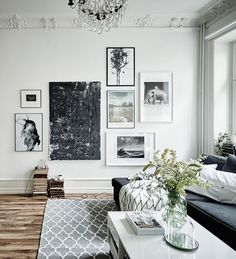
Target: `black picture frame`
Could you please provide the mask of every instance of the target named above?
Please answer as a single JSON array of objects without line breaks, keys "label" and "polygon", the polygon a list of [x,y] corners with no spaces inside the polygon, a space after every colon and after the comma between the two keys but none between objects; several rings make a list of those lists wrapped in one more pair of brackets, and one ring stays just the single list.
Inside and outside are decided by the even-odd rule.
[{"label": "black picture frame", "polygon": [[[107,90],[107,94],[106,98],[107,102],[107,128],[110,129],[134,129],[135,127],[135,90],[127,90],[123,89],[121,90]],[[132,93],[132,95],[131,97],[127,96],[128,97],[123,96],[123,102],[127,102],[127,106],[121,107],[117,107],[120,108],[117,115],[115,120],[114,121],[110,121],[111,112],[110,109],[110,95],[111,93],[115,93],[117,94],[117,98],[119,98],[118,94],[121,93]],[[127,122],[117,121],[119,120],[119,116],[124,119],[129,120],[129,117],[124,114],[125,110],[129,115],[130,113],[132,114],[132,118],[133,120],[129,122],[128,120]],[[133,106],[129,106],[128,102],[132,102]],[[114,97],[113,95],[113,101],[114,99],[115,95]],[[129,99],[130,97],[130,101]],[[131,113],[130,111],[131,109]]]},{"label": "black picture frame", "polygon": [[15,141],[15,152],[42,152],[43,150],[43,113],[15,113],[14,115]]},{"label": "black picture frame", "polygon": [[[116,87],[114,86],[122,87],[126,86],[127,87],[131,86],[135,86],[135,47],[107,47],[106,50],[106,84],[107,86]],[[113,54],[110,53],[113,51],[119,51],[117,50],[124,51],[123,56],[127,57],[128,61],[129,62],[125,65],[124,65],[127,61],[123,61],[123,65],[121,63],[120,66],[122,68],[119,74],[119,77],[118,75],[114,75],[114,70],[112,73],[112,67],[110,62],[111,58],[110,58],[112,54],[113,56],[113,60],[115,59],[114,56],[116,52],[113,52]],[[117,57],[122,55],[118,55],[119,53],[118,52]],[[130,56],[130,61],[129,59]],[[125,59],[127,58],[122,58]],[[120,76],[123,75],[122,77]]]}]

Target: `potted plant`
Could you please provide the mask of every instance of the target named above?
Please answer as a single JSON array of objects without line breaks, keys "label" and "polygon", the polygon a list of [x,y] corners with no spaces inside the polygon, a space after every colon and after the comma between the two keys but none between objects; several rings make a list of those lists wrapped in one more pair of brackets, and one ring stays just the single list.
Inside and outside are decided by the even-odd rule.
[{"label": "potted plant", "polygon": [[201,180],[200,176],[200,172],[202,168],[202,164],[200,160],[190,160],[189,162],[181,161],[177,161],[176,151],[169,149],[165,149],[163,153],[161,153],[158,151],[155,153],[153,161],[148,163],[143,169],[144,174],[146,175],[146,171],[151,168],[154,169],[149,175],[149,179],[151,179],[152,192],[156,191],[160,193],[161,189],[165,191],[165,194],[162,199],[163,203],[162,218],[167,223],[171,218],[172,224],[176,227],[181,227],[185,221],[187,215],[186,200],[185,201],[186,192],[185,191],[186,187],[194,185],[205,186],[205,183]]}]

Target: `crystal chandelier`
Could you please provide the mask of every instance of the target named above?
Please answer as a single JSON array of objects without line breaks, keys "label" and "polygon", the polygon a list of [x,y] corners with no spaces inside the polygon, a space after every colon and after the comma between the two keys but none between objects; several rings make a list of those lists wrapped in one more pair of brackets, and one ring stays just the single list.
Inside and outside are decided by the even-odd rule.
[{"label": "crystal chandelier", "polygon": [[80,22],[81,26],[85,27],[92,31],[100,33],[104,31],[109,31],[111,27],[117,26],[121,21],[123,15],[126,9],[128,0],[69,0],[68,4],[72,9],[77,8],[79,22]]}]

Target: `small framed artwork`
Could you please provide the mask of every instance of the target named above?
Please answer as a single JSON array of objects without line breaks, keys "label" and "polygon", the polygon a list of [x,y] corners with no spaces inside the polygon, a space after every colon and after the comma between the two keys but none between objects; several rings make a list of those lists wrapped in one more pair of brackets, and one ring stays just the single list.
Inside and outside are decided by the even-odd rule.
[{"label": "small framed artwork", "polygon": [[134,128],[135,126],[135,91],[131,90],[126,90],[122,91],[116,90],[111,90],[107,91],[107,128]]},{"label": "small framed artwork", "polygon": [[135,84],[135,48],[133,47],[108,47],[106,50],[106,55],[107,73],[106,71],[107,86],[134,86]]},{"label": "small framed artwork", "polygon": [[110,132],[106,134],[106,166],[143,166],[153,159],[153,155],[156,148],[156,144],[155,133],[133,133],[129,132],[125,133],[124,132],[120,133],[110,133]]},{"label": "small framed artwork", "polygon": [[15,116],[15,151],[19,152],[34,151],[43,151],[43,114],[41,113],[16,113]]},{"label": "small framed artwork", "polygon": [[172,72],[149,72],[145,73],[140,73],[140,122],[172,122],[173,118],[173,97],[172,76]]},{"label": "small framed artwork", "polygon": [[41,90],[35,89],[29,89],[27,90],[21,90],[20,93],[20,98],[21,108],[40,108],[41,106]]}]

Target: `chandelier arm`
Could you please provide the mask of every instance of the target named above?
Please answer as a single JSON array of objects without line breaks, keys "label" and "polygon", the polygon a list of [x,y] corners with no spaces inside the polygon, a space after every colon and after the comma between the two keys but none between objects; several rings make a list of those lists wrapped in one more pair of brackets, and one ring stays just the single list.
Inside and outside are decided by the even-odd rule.
[{"label": "chandelier arm", "polygon": [[126,9],[127,4],[128,0],[103,0],[103,4],[101,0],[69,0],[68,4],[72,9],[76,9],[79,15],[79,19],[82,26],[87,27],[89,30],[97,32],[100,34],[104,31],[108,31],[113,26],[117,26],[118,23],[121,22],[121,19]]},{"label": "chandelier arm", "polygon": [[80,0],[76,2],[73,0],[69,0],[69,1],[68,5],[73,9],[75,9],[77,7],[81,8],[83,4],[84,5],[86,2],[86,0]]}]

